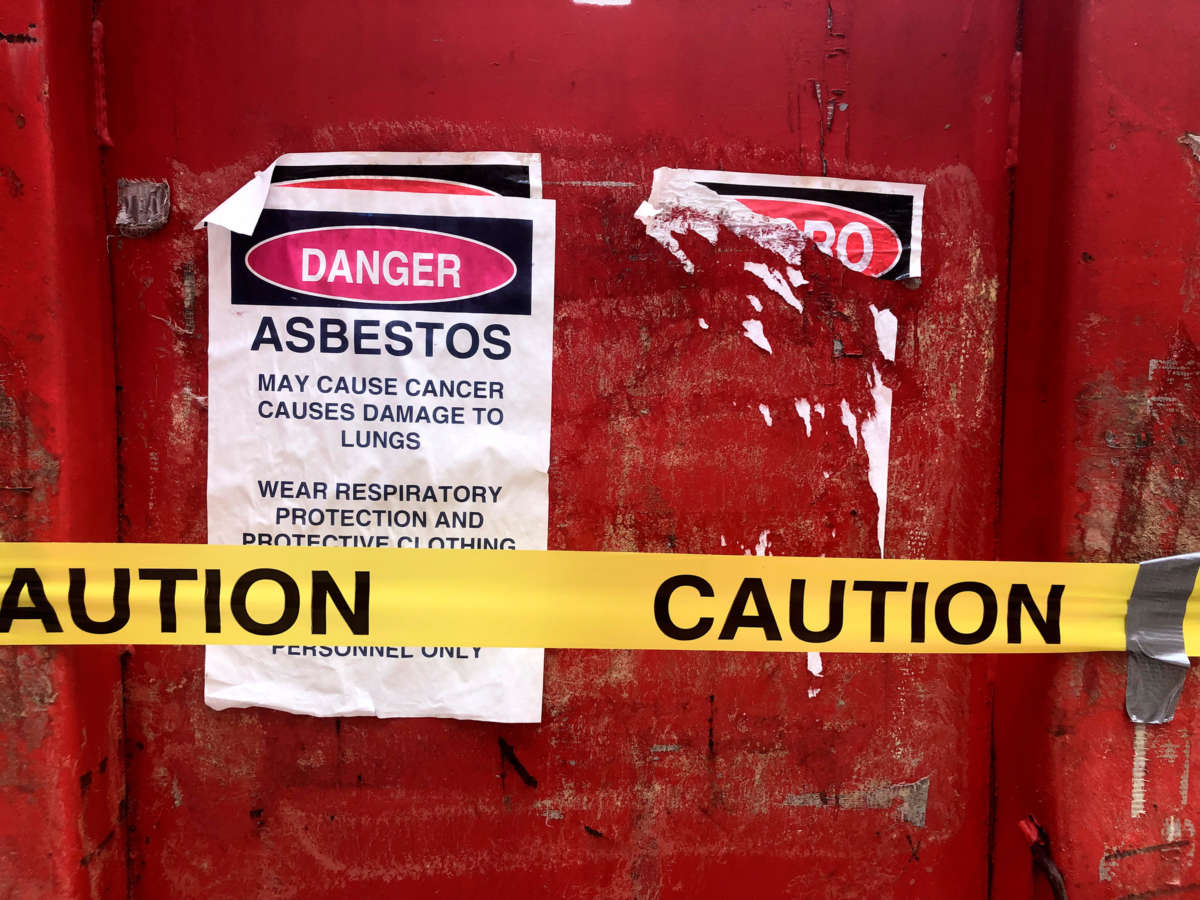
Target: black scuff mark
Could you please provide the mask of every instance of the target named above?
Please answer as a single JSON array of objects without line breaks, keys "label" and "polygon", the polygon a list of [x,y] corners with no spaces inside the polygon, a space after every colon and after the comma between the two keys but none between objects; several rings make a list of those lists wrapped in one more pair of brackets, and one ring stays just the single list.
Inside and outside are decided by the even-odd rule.
[{"label": "black scuff mark", "polygon": [[539,781],[528,771],[515,754],[514,747],[502,737],[497,737],[501,756],[501,773],[503,778],[505,762],[510,765],[526,786],[536,789]]},{"label": "black scuff mark", "polygon": [[24,182],[12,168],[0,167],[0,177],[6,182],[9,195],[14,199],[23,196],[24,192]]},{"label": "black scuff mark", "polygon": [[585,832],[593,838],[602,839],[606,837],[602,832],[588,825],[584,825],[583,828]]},{"label": "black scuff mark", "polygon": [[921,845],[921,841],[919,837],[915,842],[910,834],[905,834],[910,850],[909,862],[919,862],[920,860],[919,854]]},{"label": "black scuff mark", "polygon": [[111,842],[115,835],[115,829],[109,831],[107,835],[102,839],[95,849],[81,857],[80,862],[80,867],[87,867],[96,857],[102,853]]},{"label": "black scuff mark", "polygon": [[22,33],[7,33],[0,31],[0,42],[15,44],[34,44],[38,42],[37,37],[30,33],[37,27],[34,23],[30,23],[26,31]]},{"label": "black scuff mark", "polygon": [[708,719],[708,753],[710,757],[715,757],[716,753],[716,747],[714,729],[715,701],[715,694],[710,694],[708,699],[710,708]]}]

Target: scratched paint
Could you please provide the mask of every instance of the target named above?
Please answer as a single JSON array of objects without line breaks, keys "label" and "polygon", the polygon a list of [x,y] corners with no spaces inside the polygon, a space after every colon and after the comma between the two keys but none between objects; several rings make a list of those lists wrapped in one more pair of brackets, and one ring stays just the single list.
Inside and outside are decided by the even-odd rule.
[{"label": "scratched paint", "polygon": [[898,320],[894,313],[886,309],[880,310],[873,303],[869,307],[873,317],[879,350],[883,357],[890,362],[895,362],[895,356],[898,326]]},{"label": "scratched paint", "polygon": [[787,795],[780,805],[795,808],[808,807],[862,810],[867,809],[895,809],[898,818],[905,823],[921,828],[925,827],[930,783],[929,777],[924,777],[915,782],[882,785],[856,790],[829,792],[823,791]]}]

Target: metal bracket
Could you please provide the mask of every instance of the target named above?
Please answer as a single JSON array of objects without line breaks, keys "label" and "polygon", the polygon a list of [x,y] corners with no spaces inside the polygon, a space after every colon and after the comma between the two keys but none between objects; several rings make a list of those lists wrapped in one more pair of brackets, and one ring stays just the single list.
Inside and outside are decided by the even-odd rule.
[{"label": "metal bracket", "polygon": [[171,200],[169,184],[164,181],[142,180],[121,179],[117,183],[117,196],[118,210],[114,225],[124,237],[143,237],[164,227],[169,219]]}]

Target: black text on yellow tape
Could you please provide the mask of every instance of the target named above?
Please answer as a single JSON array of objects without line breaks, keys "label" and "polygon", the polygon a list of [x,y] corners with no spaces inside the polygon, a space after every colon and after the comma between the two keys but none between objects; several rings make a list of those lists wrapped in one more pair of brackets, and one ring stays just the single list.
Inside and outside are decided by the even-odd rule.
[{"label": "black text on yellow tape", "polygon": [[[546,551],[474,551],[112,544],[0,544],[0,644],[161,644],[390,645],[881,652],[1059,652],[1125,649],[1125,610],[1138,569],[1136,565],[807,558]],[[1190,649],[1200,646],[1195,603],[1184,627]]]}]

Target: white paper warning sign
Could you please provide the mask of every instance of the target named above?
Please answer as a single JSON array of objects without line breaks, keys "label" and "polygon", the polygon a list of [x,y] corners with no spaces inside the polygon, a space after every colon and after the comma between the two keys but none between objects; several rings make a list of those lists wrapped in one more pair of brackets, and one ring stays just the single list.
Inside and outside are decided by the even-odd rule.
[{"label": "white paper warning sign", "polygon": [[[210,330],[208,522],[210,543],[406,548],[546,549],[553,302],[554,204],[550,201],[502,196],[504,184],[522,184],[519,173],[454,170],[450,159],[440,172],[405,169],[363,173],[349,154],[346,170],[278,166],[250,235],[210,225]],[[540,721],[542,650],[402,646],[368,647],[209,647],[205,683],[206,702],[215,708],[261,706],[314,715],[436,716],[512,722]],[[420,182],[416,187],[372,184],[370,190],[345,190],[354,180]],[[476,187],[436,194],[447,183]]]}]

